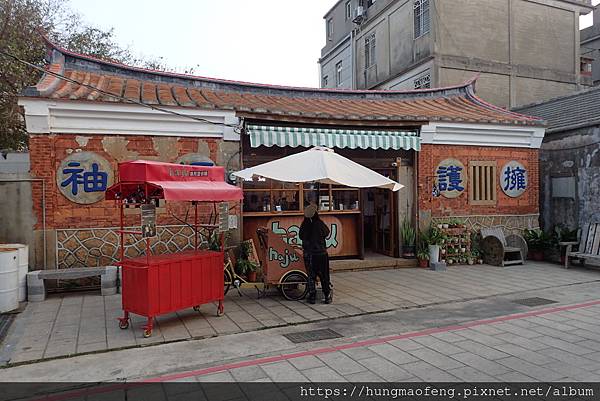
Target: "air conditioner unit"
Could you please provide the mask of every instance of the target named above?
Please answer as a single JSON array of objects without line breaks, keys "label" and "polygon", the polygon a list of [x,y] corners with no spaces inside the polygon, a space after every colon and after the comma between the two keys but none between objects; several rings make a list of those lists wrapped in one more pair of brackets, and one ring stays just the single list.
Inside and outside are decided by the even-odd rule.
[{"label": "air conditioner unit", "polygon": [[363,6],[358,6],[355,11],[353,20],[352,21],[357,24],[361,24],[363,21],[365,17],[364,13],[365,11]]}]

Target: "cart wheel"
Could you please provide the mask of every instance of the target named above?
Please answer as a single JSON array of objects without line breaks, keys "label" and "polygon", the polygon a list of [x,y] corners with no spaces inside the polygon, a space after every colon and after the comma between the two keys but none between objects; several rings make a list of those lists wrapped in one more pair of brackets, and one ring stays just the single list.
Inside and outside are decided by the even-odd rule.
[{"label": "cart wheel", "polygon": [[200,305],[195,305],[197,306],[193,306],[193,310],[197,312],[200,312]]},{"label": "cart wheel", "polygon": [[232,284],[233,279],[232,278],[231,272],[228,270],[224,270],[224,296],[228,292]]},{"label": "cart wheel", "polygon": [[297,301],[303,299],[306,295],[308,291],[307,280],[306,274],[299,272],[293,272],[288,274],[283,278],[279,287],[282,294],[287,300]]},{"label": "cart wheel", "polygon": [[152,330],[150,329],[145,329],[143,333],[143,337],[145,338],[149,338],[152,334]]},{"label": "cart wheel", "polygon": [[119,319],[119,328],[125,330],[123,329],[127,329],[129,326],[129,319]]}]

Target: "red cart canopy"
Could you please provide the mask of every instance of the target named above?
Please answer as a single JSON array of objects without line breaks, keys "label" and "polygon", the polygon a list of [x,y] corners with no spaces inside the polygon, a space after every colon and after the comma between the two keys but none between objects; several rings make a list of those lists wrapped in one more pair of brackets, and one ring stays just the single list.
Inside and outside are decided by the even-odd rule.
[{"label": "red cart canopy", "polygon": [[119,163],[119,182],[107,189],[106,194],[106,199],[122,199],[141,190],[147,193],[150,197],[180,201],[236,201],[242,199],[243,195],[241,188],[229,184],[224,181],[225,171],[223,167],[211,166],[197,166],[139,160],[129,162]]}]

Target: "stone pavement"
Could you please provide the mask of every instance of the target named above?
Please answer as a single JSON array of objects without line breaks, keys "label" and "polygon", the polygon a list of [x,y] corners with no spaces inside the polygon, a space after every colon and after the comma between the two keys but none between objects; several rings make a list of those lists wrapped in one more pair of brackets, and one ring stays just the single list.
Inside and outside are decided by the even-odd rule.
[{"label": "stone pavement", "polygon": [[284,354],[278,357],[258,356],[252,359],[185,372],[151,378],[152,381],[246,382],[259,381],[272,382],[494,382],[600,382],[600,300],[596,300],[594,305],[580,307],[576,305],[573,309],[522,317],[516,316],[505,316],[492,323],[484,321],[420,331],[386,337],[375,337],[365,341]]},{"label": "stone pavement", "polygon": [[[555,265],[530,262],[526,265],[502,268],[484,265],[454,267],[445,272],[436,272],[423,269],[409,269],[337,273],[333,276],[335,300],[333,305],[311,305],[283,300],[276,292],[271,296],[257,299],[255,290],[245,290],[245,297],[239,297],[235,291],[230,291],[225,300],[225,317],[215,317],[215,305],[203,305],[199,314],[190,309],[159,317],[152,337],[143,339],[141,327],[146,320],[134,315],[129,330],[119,330],[116,318],[121,315],[120,295],[110,296],[72,294],[52,297],[41,303],[30,303],[16,321],[4,345],[0,360],[13,364],[65,356],[223,335],[366,314],[370,313],[435,305],[440,305],[501,295],[600,281],[600,271],[580,269],[565,270]],[[516,334],[515,329],[494,333],[508,338],[502,341],[511,344],[510,336]],[[452,362],[458,369],[463,366]],[[547,330],[556,330],[555,326]]]},{"label": "stone pavement", "polygon": [[[597,281],[460,302],[350,317],[286,327],[221,336],[200,340],[176,342],[149,347],[141,347],[50,360],[0,369],[0,382],[20,381],[31,382],[82,382],[110,381],[127,382],[207,382],[230,381],[318,382],[329,381],[390,381],[459,382],[492,381],[509,382],[600,381],[600,287]],[[294,344],[283,335],[294,332],[328,328],[340,334],[342,338]],[[530,307],[514,302],[519,299],[533,296],[552,300],[553,304]],[[195,387],[185,386],[187,392]]]}]

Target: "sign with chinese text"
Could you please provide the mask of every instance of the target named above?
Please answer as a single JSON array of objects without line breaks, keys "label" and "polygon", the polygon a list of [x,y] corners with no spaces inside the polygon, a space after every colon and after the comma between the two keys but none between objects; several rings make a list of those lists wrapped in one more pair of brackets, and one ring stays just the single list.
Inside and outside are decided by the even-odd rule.
[{"label": "sign with chinese text", "polygon": [[156,237],[156,208],[154,204],[142,204],[141,207],[141,221],[142,237],[146,238]]},{"label": "sign with chinese text", "polygon": [[91,204],[104,199],[104,193],[108,187],[113,184],[114,174],[110,164],[104,157],[92,152],[77,152],[69,155],[62,161],[56,174],[58,189],[64,196],[73,202],[80,204]]},{"label": "sign with chinese text", "polygon": [[510,197],[519,197],[524,193],[528,185],[528,180],[527,171],[522,164],[516,161],[511,161],[504,165],[500,172],[500,184],[504,193]]},{"label": "sign with chinese text", "polygon": [[447,198],[455,198],[459,196],[463,193],[467,183],[467,174],[464,165],[458,160],[451,158],[440,161],[434,172],[435,186],[433,193],[437,196],[443,196]]}]

